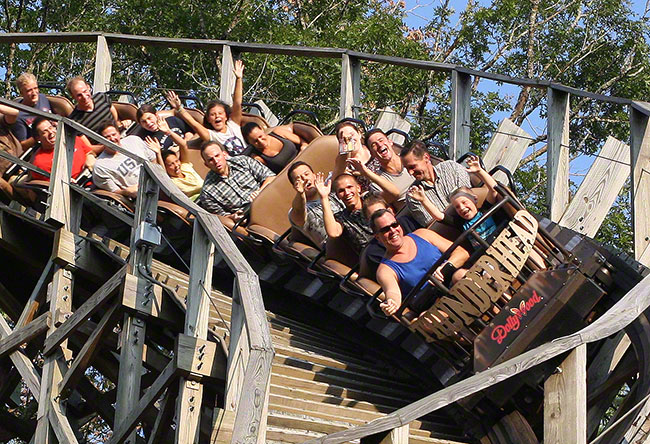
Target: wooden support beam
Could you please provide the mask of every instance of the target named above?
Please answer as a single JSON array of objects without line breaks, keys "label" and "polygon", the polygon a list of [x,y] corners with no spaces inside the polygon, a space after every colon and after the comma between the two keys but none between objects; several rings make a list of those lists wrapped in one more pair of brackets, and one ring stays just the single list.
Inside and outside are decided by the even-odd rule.
[{"label": "wooden support beam", "polygon": [[59,402],[52,400],[49,410],[49,419],[50,423],[59,443],[74,444],[78,443],[72,427],[71,426]]},{"label": "wooden support beam", "polygon": [[470,140],[471,120],[470,116],[471,110],[471,91],[472,87],[470,75],[456,70],[451,70],[451,119],[450,136],[449,155],[452,160],[457,159],[470,150]]},{"label": "wooden support beam", "polygon": [[[37,399],[39,400],[41,388],[41,379],[35,369],[33,364],[30,359],[25,356],[22,352],[17,350],[10,354],[10,359],[20,374],[23,380],[32,394]],[[12,330],[2,316],[0,316],[0,339],[10,336],[12,332]]]},{"label": "wooden support beam", "polygon": [[159,444],[169,431],[169,427],[174,415],[175,409],[175,400],[178,393],[177,388],[174,384],[171,384],[164,398],[148,439],[147,444]]},{"label": "wooden support beam", "polygon": [[393,429],[388,432],[384,433],[384,438],[378,441],[375,439],[368,440],[368,438],[362,438],[360,441],[361,444],[364,444],[368,442],[377,442],[380,444],[408,444],[409,440],[409,426],[407,423],[406,425]]},{"label": "wooden support beam", "polygon": [[358,117],[358,111],[356,108],[360,103],[360,62],[359,60],[344,53],[341,60],[341,97],[339,118],[342,119],[346,117]]},{"label": "wooden support beam", "polygon": [[46,282],[49,282],[53,268],[53,261],[48,261],[39,278],[22,312],[20,317],[16,323],[16,328],[23,326],[30,322],[38,311],[44,292],[46,289]]},{"label": "wooden support beam", "polygon": [[7,288],[0,282],[0,307],[12,320],[17,318],[21,312],[21,304]]},{"label": "wooden support beam", "polygon": [[57,133],[54,150],[54,156],[49,187],[49,194],[45,216],[45,221],[56,227],[69,226],[70,222],[70,209],[71,207],[69,183],[71,174],[76,132],[73,128],[68,127],[62,123],[57,126]]},{"label": "wooden support beam", "polygon": [[559,367],[559,372],[549,377],[544,385],[544,444],[586,444],[587,435],[586,430],[586,344],[582,344],[573,350]]},{"label": "wooden support beam", "polygon": [[117,319],[119,305],[114,303],[111,308],[106,311],[98,325],[79,352],[59,385],[59,391],[63,396],[67,396],[68,390],[75,386],[79,378],[82,377],[99,343],[104,336],[114,324]]},{"label": "wooden support beam", "polygon": [[[502,120],[493,135],[484,154],[482,159],[485,165],[486,170],[489,171],[497,165],[502,165],[514,174],[526,150],[530,144],[532,139],[530,135],[510,120],[506,118]],[[496,172],[493,177],[498,181],[507,185],[507,180],[506,175],[502,172]]]},{"label": "wooden support beam", "polygon": [[235,416],[233,412],[228,410],[214,407],[213,416],[211,427],[211,431],[210,444],[222,444],[231,443]]},{"label": "wooden support beam", "polygon": [[[214,246],[199,222],[195,220],[193,233],[189,283],[184,329],[186,335],[179,335],[177,345],[177,361],[185,368],[194,373],[210,372],[212,367],[211,360],[216,366],[216,344],[206,341],[207,337],[210,303],[209,299],[212,286],[212,271],[214,260]],[[176,407],[177,416],[176,443],[181,444],[198,444],[200,427],[201,408],[203,393],[203,385],[184,377],[179,380],[179,394]],[[225,377],[225,363],[222,363],[222,370]]]},{"label": "wooden support beam", "polygon": [[[113,429],[117,431],[117,425],[127,423],[137,405],[140,398],[141,377],[143,370],[142,358],[146,336],[146,324],[144,320],[126,312],[122,325],[119,372],[117,388],[115,423]],[[151,262],[151,255],[143,248],[135,247],[140,225],[145,222],[155,223],[159,190],[158,185],[149,175],[145,168],[141,168],[139,180],[138,195],[136,202],[136,210],[131,233],[129,269],[132,274],[139,273],[140,269],[149,269]],[[141,305],[146,299],[144,292],[138,291],[136,295],[136,304]],[[136,443],[136,432],[130,432],[127,438],[132,444]]]},{"label": "wooden support beam", "polygon": [[549,208],[550,220],[557,223],[566,209],[569,199],[569,93],[552,88],[548,88],[548,133],[547,156],[547,201]]},{"label": "wooden support beam", "polygon": [[243,309],[241,303],[241,298],[238,293],[237,287],[235,285],[232,301],[230,329],[231,333],[229,345],[225,399],[225,408],[230,411],[236,411],[239,401],[243,386],[244,375],[249,357],[249,343]]},{"label": "wooden support beam", "polygon": [[143,396],[125,418],[123,421],[117,422],[113,435],[107,444],[116,444],[123,443],[134,429],[143,416],[145,412],[162,394],[165,389],[172,383],[175,378],[177,370],[172,360],[162,373],[158,377],[155,381],[147,390]]},{"label": "wooden support beam", "polygon": [[105,92],[110,89],[110,85],[112,70],[112,59],[109,45],[104,35],[98,35],[97,39],[94,78],[93,85],[93,92]]},{"label": "wooden support beam", "polygon": [[221,75],[220,92],[220,100],[230,105],[233,103],[233,97],[236,80],[234,73],[234,62],[238,59],[238,55],[236,51],[233,51],[232,47],[228,45],[224,45],[222,49]]},{"label": "wooden support beam", "polygon": [[134,314],[151,321],[159,322],[177,328],[182,319],[182,313],[177,305],[165,291],[159,286],[154,284],[147,280],[128,273],[125,279],[124,291],[122,297],[122,306]]},{"label": "wooden support beam", "polygon": [[220,346],[215,342],[209,341],[191,336],[181,334],[177,336],[177,342],[174,357],[178,368],[187,379],[200,380],[205,377],[226,381],[226,358]]},{"label": "wooden support beam", "polygon": [[[38,402],[37,425],[35,440],[35,444],[49,444],[54,443],[55,433],[65,433],[65,425],[61,425],[60,420],[56,425],[59,429],[58,431],[51,428],[56,424],[52,423],[53,416],[51,412],[53,403],[58,405],[57,411],[62,410],[60,406],[58,386],[63,376],[62,367],[65,367],[65,360],[70,357],[71,352],[67,348],[67,342],[63,340],[58,347],[57,352],[45,357],[41,381],[42,387]],[[70,312],[72,308],[73,276],[71,272],[63,267],[55,271],[50,289],[50,313],[55,320],[59,312]],[[48,332],[48,337],[55,333],[56,329],[55,322]],[[60,230],[66,229],[65,225]],[[54,416],[55,421],[59,416]]]},{"label": "wooden support beam", "polygon": [[608,212],[617,197],[629,174],[629,155],[630,149],[628,145],[610,136],[607,140],[600,153],[592,165],[568,207],[560,219],[559,224],[592,238],[595,236]]},{"label": "wooden support beam", "polygon": [[640,111],[646,107],[630,107],[630,128],[631,138],[630,142],[632,187],[631,194],[632,218],[632,231],[634,235],[634,253],[635,259],[641,261],[645,266],[650,266],[650,254],[644,254],[650,246],[650,203],[650,113]]},{"label": "wooden support beam", "polygon": [[46,356],[51,353],[81,325],[88,320],[95,313],[101,309],[104,305],[113,295],[115,290],[121,285],[126,274],[126,266],[123,266],[116,274],[107,281],[80,307],[57,329],[48,336],[45,342],[43,352]]},{"label": "wooden support beam", "polygon": [[34,338],[44,334],[51,326],[51,313],[45,313],[27,325],[14,329],[10,335],[3,337],[0,341],[0,358],[1,358],[19,348],[23,344],[28,342]]}]

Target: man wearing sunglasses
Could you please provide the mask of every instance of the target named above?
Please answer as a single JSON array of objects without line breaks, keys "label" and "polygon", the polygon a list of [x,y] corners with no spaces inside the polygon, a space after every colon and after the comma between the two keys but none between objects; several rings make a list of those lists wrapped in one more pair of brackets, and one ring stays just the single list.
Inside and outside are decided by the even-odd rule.
[{"label": "man wearing sunglasses", "polygon": [[[433,231],[422,228],[404,236],[403,230],[393,213],[387,210],[380,209],[372,214],[370,222],[374,235],[386,248],[385,256],[377,270],[377,280],[387,298],[379,305],[387,316],[391,316],[396,313],[402,303],[402,297],[408,295],[421,279],[452,244],[452,242]],[[462,266],[469,257],[468,251],[459,246],[451,254],[449,258],[434,271],[433,277],[443,282],[445,278],[442,271],[445,266],[454,270]],[[432,301],[419,295],[409,302],[410,309],[418,313],[426,310]]]}]

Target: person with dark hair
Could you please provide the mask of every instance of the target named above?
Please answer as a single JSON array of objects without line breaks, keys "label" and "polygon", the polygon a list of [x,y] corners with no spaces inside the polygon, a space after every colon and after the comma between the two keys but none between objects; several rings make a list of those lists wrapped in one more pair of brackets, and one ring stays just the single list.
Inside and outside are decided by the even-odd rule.
[{"label": "person with dark hair", "polygon": [[[39,149],[35,151],[31,159],[31,163],[44,171],[51,172],[53,160],[57,129],[56,121],[51,121],[44,117],[39,116],[33,121],[31,130],[33,139],[40,144]],[[82,137],[78,136],[75,139],[75,143],[71,173],[71,178],[76,178],[84,169],[88,162],[88,156],[91,151],[91,147],[87,145]],[[49,180],[49,178],[35,172],[30,172],[32,179],[41,180]]]},{"label": "person with dark hair", "polygon": [[[289,212],[289,220],[292,226],[301,232],[317,246],[321,246],[327,241],[327,233],[324,226],[322,202],[315,186],[316,180],[323,181],[323,177],[322,173],[315,174],[311,166],[302,161],[296,161],[289,168],[286,175],[297,193],[292,202],[292,206]],[[335,213],[343,209],[337,198],[330,196],[329,200]]]},{"label": "person with dark hair", "polygon": [[[379,171],[377,174],[395,184],[399,192],[399,197],[391,204],[396,211],[400,211],[406,204],[406,192],[415,180],[403,166],[400,156],[395,151],[394,144],[392,140],[387,137],[383,130],[375,128],[366,132],[364,139],[366,145],[375,159],[379,162],[380,166]],[[370,188],[377,192],[379,189],[376,185],[372,184]]]},{"label": "person with dark hair", "polygon": [[[401,305],[404,296],[408,295],[442,255],[453,243],[435,232],[424,228],[419,229],[405,236],[402,228],[392,212],[385,210],[380,210],[373,213],[370,223],[375,237],[386,247],[386,253],[377,270],[377,281],[381,286],[385,295],[385,300],[379,305],[387,316],[395,314]],[[445,266],[453,271],[461,267],[469,257],[466,250],[459,246],[454,249],[449,258],[435,270],[433,277],[441,281],[445,280]],[[409,302],[409,308],[418,313],[426,310],[433,300],[425,295],[419,294]]]},{"label": "person with dark hair", "polygon": [[[103,151],[97,158],[93,171],[93,182],[99,188],[133,199],[137,198],[139,176],[141,164],[135,160],[115,150],[109,146],[105,146]],[[155,152],[148,148],[138,136],[129,136],[122,138],[115,121],[108,120],[99,123],[96,128],[102,136],[111,142],[138,156],[153,162],[157,159]]]},{"label": "person with dark hair", "polygon": [[[423,142],[415,140],[402,150],[400,154],[404,167],[417,181],[411,188],[420,187],[422,191],[416,190],[407,194],[406,200],[411,215],[424,227],[428,227],[434,220],[441,220],[445,209],[449,204],[449,194],[454,190],[462,186],[471,187],[469,175],[463,166],[452,160],[441,162],[434,166],[431,162],[430,156]],[[423,195],[440,211],[439,218],[435,218],[425,208],[419,196]]]},{"label": "person with dark hair", "polygon": [[[370,191],[370,184],[377,181],[380,165],[377,159],[374,158],[368,149],[362,142],[363,128],[358,124],[353,121],[347,120],[343,120],[336,124],[335,128],[335,132],[339,145],[339,154],[336,159],[332,177],[336,177],[346,172],[356,177],[364,192]],[[385,196],[387,201],[392,202],[399,193],[396,187],[394,187],[394,196]]]},{"label": "person with dark hair", "polygon": [[296,157],[302,147],[306,146],[306,143],[297,135],[293,131],[292,124],[280,126],[275,128],[268,134],[255,122],[248,122],[242,128],[243,139],[253,147],[250,156],[264,164],[276,174],[280,173],[284,167]]},{"label": "person with dark hair", "polygon": [[[159,117],[155,108],[151,105],[145,104],[138,109],[136,115],[136,119],[144,131],[140,136],[143,140],[147,137],[155,138],[160,144],[162,151],[170,149],[176,143],[169,133],[165,133],[159,126]],[[168,129],[172,132],[186,139],[193,135],[188,129],[186,123],[181,119],[175,116],[170,116],[163,119],[166,123]]]},{"label": "person with dark hair", "polygon": [[203,188],[199,198],[200,205],[208,211],[223,216],[227,217],[236,222],[243,216],[244,209],[275,176],[268,168],[257,161],[247,156],[237,156],[226,158],[225,149],[216,141],[204,141],[201,147],[201,154],[205,164],[210,170],[205,179]]},{"label": "person with dark hair", "polygon": [[[316,178],[315,185],[322,202],[324,224],[327,235],[331,238],[337,238],[342,236],[348,241],[350,246],[358,255],[368,243],[372,237],[372,232],[362,214],[362,208],[361,187],[354,176],[346,172],[336,177],[329,185],[325,183],[321,175]],[[334,215],[329,196],[331,189],[342,202],[345,208]]]},{"label": "person with dark hair", "polygon": [[[44,94],[40,93],[36,77],[31,73],[26,72],[20,75],[15,82],[22,98],[21,104],[46,112],[52,112],[50,102]],[[4,115],[5,122],[10,125],[11,131],[21,143],[22,148],[26,149],[31,147],[36,143],[31,134],[31,125],[35,121],[36,116],[27,112],[12,109],[8,114],[0,110]]]},{"label": "person with dark hair", "polygon": [[184,108],[176,93],[170,90],[165,96],[176,112],[199,136],[204,141],[215,141],[221,144],[231,156],[239,155],[244,151],[245,145],[241,130],[242,114],[243,78],[244,65],[241,60],[236,60],[234,68],[234,72],[236,79],[232,107],[219,100],[210,101],[207,105],[202,124],[196,121]]},{"label": "person with dark hair", "polygon": [[[359,275],[367,278],[375,279],[377,269],[385,253],[385,247],[377,239],[373,237],[361,254],[359,271]],[[369,221],[375,212],[382,209],[390,211],[394,213],[392,209],[379,193],[371,192],[364,197],[362,211],[364,218]],[[406,234],[421,228],[414,219],[407,215],[397,216],[397,219]]]},{"label": "person with dark hair", "polygon": [[167,120],[159,116],[155,127],[178,147],[178,153],[168,149],[163,149],[159,140],[148,135],[144,140],[148,147],[155,152],[159,159],[159,163],[163,166],[172,180],[184,194],[193,200],[197,199],[202,189],[204,181],[189,161],[189,154],[186,141],[181,135],[175,132],[168,126]]}]

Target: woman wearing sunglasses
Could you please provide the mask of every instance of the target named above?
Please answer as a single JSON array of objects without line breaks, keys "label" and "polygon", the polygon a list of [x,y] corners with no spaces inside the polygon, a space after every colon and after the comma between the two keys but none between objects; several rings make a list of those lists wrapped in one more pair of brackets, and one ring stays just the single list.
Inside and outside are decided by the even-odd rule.
[{"label": "woman wearing sunglasses", "polygon": [[[379,210],[371,215],[370,224],[375,236],[386,248],[385,256],[377,270],[377,280],[387,298],[379,305],[387,316],[391,316],[396,313],[402,303],[403,296],[408,295],[446,250],[451,246],[452,242],[433,231],[424,228],[416,230],[405,236],[401,227],[392,212],[385,210]],[[459,246],[451,254],[448,260],[435,270],[433,277],[444,282],[443,267],[449,267],[454,271],[462,266],[469,257],[468,251]],[[419,294],[409,302],[409,308],[417,314],[427,309],[432,302],[431,298]]]}]

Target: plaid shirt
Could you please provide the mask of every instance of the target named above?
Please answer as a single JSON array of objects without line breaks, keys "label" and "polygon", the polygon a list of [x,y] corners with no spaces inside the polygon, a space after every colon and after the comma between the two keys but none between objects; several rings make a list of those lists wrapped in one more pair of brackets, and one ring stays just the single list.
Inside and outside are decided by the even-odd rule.
[{"label": "plaid shirt", "polygon": [[250,195],[260,188],[265,179],[275,175],[268,168],[256,160],[246,156],[230,157],[227,161],[229,169],[228,176],[223,177],[211,170],[207,175],[199,199],[200,205],[208,211],[220,215],[226,215],[231,214],[245,207],[250,201]]},{"label": "plaid shirt", "polygon": [[343,229],[342,236],[349,240],[352,246],[359,255],[361,250],[368,244],[373,237],[372,231],[366,220],[364,218],[361,210],[353,210],[351,211],[346,208],[338,212],[334,215],[336,221],[337,221],[342,225]]},{"label": "plaid shirt", "polygon": [[[414,183],[413,186],[420,184],[424,191],[426,196],[440,211],[444,212],[449,203],[449,194],[461,186],[471,187],[470,178],[465,168],[455,161],[449,160],[440,163],[434,166],[435,178],[433,185],[423,181]],[[421,203],[407,194],[406,199],[409,210],[414,219],[424,227],[428,227],[433,221],[433,217],[426,211]]]}]

